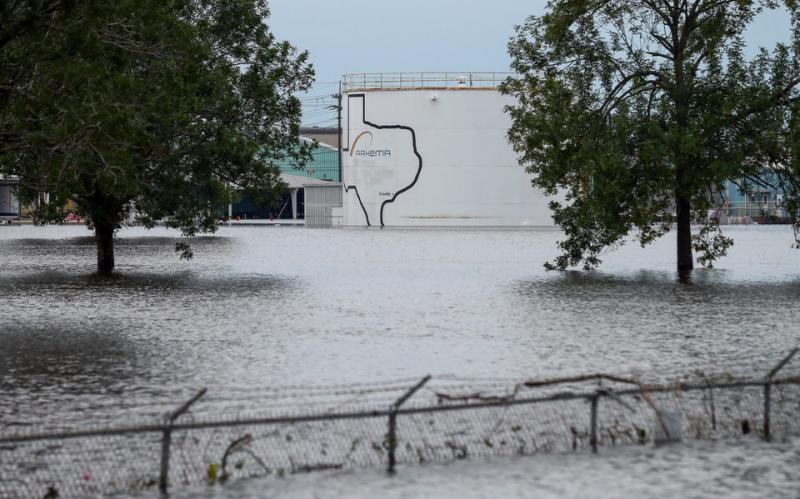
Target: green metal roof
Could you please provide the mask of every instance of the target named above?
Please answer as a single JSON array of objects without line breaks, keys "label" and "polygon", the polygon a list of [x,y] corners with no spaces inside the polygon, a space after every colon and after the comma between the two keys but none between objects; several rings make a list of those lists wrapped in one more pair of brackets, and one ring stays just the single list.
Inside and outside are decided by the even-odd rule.
[{"label": "green metal roof", "polygon": [[288,159],[274,162],[280,169],[283,174],[306,178],[312,178],[318,180],[326,180],[334,182],[340,182],[339,171],[339,150],[323,144],[318,144],[312,154],[312,159],[305,164],[303,168],[298,168],[292,160]]}]

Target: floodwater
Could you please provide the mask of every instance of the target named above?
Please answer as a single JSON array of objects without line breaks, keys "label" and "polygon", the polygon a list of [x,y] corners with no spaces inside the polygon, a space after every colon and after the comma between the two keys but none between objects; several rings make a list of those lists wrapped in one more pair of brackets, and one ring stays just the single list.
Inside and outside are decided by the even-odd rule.
[{"label": "floodwater", "polygon": [[800,251],[792,248],[793,234],[788,226],[746,226],[726,228],[737,243],[717,269],[696,271],[691,285],[675,283],[673,238],[666,238],[647,250],[631,244],[608,253],[600,272],[544,272],[542,263],[555,255],[560,232],[552,229],[507,230],[377,229],[308,230],[299,228],[231,227],[193,241],[195,259],[181,262],[174,250],[177,232],[136,228],[121,230],[117,243],[117,277],[108,281],[92,278],[95,260],[93,240],[85,227],[0,226],[0,420],[6,428],[68,426],[122,417],[163,414],[202,387],[209,387],[209,399],[219,405],[265,387],[348,383],[443,374],[479,377],[531,377],[602,371],[677,374],[691,369],[736,370],[753,375],[764,374],[788,350],[799,345]]},{"label": "floodwater", "polygon": [[[238,408],[268,387],[344,384],[448,374],[477,378],[521,378],[596,372],[631,373],[670,377],[696,369],[762,376],[790,349],[799,345],[800,251],[792,248],[794,234],[785,226],[727,227],[736,244],[716,269],[695,271],[691,285],[677,284],[674,272],[674,239],[666,238],[646,250],[631,244],[609,252],[599,272],[545,272],[542,263],[555,255],[559,231],[548,229],[506,230],[309,230],[294,228],[224,227],[216,235],[194,239],[195,259],[181,262],[173,250],[178,234],[167,230],[125,229],[117,240],[117,276],[111,280],[94,278],[94,243],[85,227],[0,227],[0,432],[32,431],[154,418],[179,405],[201,387],[207,387],[206,407]],[[247,481],[224,488],[194,490],[212,497],[335,497],[342,495],[361,497],[580,497],[588,495],[615,497],[711,496],[750,497],[796,495],[800,457],[797,441],[771,445],[755,442],[691,443],[660,449],[645,447],[605,450],[602,457],[571,454],[410,469],[391,479],[377,471],[329,473],[276,482]]]},{"label": "floodwater", "polygon": [[[268,497],[276,499],[332,499],[344,497],[359,499],[383,498],[490,499],[498,498],[581,499],[588,497],[599,499],[636,498],[723,498],[728,499],[797,498],[800,481],[800,444],[796,441],[767,444],[755,437],[729,442],[696,441],[662,447],[640,446],[603,449],[599,455],[585,453],[553,454],[454,462],[444,465],[402,467],[394,477],[380,471],[338,471],[295,476],[284,480],[244,479],[224,486],[196,487],[174,494],[176,499],[239,499]],[[156,498],[158,494],[148,493],[133,497]]]}]

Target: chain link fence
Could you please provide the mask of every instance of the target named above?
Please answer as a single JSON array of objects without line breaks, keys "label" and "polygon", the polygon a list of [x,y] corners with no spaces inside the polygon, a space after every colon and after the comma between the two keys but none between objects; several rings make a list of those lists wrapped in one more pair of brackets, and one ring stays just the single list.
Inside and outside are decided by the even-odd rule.
[{"label": "chain link fence", "polygon": [[785,367],[798,350],[794,350],[764,376],[691,374],[669,381],[650,382],[639,376],[614,376],[599,374],[556,379],[519,381],[442,377],[358,385],[287,387],[265,391],[236,407],[207,404],[204,389],[161,420],[142,424],[39,433],[16,430],[0,433],[0,497],[80,497],[221,483],[247,477],[282,477],[321,470],[384,467],[394,473],[395,465],[447,461],[486,456],[521,455],[542,452],[598,451],[604,447],[689,439],[733,438],[753,433],[771,441],[800,433],[800,374]]}]

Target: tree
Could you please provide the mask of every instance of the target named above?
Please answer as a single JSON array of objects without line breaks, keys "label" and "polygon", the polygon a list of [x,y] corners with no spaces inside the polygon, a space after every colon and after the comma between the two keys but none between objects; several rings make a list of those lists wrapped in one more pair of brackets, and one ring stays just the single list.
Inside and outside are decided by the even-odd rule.
[{"label": "tree", "polygon": [[[314,76],[305,52],[299,53],[288,43],[276,41],[266,23],[269,12],[264,0],[163,0],[73,1],[20,0],[0,5],[1,25],[0,38],[0,171],[21,177],[20,199],[31,201],[46,192],[50,202],[37,204],[36,219],[43,222],[63,220],[65,203],[71,200],[95,233],[99,273],[109,273],[114,269],[113,235],[131,211],[148,228],[161,219],[187,236],[216,229],[232,187],[265,201],[275,200],[284,187],[274,161],[289,156],[302,163],[309,154],[309,147],[299,141],[300,101],[292,94],[308,89]],[[191,257],[191,248],[180,242],[181,257]]]},{"label": "tree", "polygon": [[[800,192],[800,161],[798,141],[800,65],[800,15],[796,3],[786,1],[792,28],[790,44],[779,44],[771,53],[763,49],[751,60],[745,59],[744,31],[761,10],[778,6],[770,0],[553,0],[545,16],[529,18],[512,39],[509,48],[518,77],[510,78],[501,89],[517,99],[509,109],[513,123],[508,136],[527,171],[534,174],[533,184],[551,194],[564,192],[567,201],[551,203],[555,220],[567,237],[558,244],[563,253],[547,267],[561,269],[580,264],[587,270],[599,264],[602,250],[621,244],[632,231],[643,247],[677,226],[677,269],[684,278],[693,267],[693,249],[698,252],[698,262],[710,266],[733,243],[706,214],[717,201],[725,180],[746,181],[783,187],[797,234]],[[702,224],[697,234],[692,235],[692,221]]]}]

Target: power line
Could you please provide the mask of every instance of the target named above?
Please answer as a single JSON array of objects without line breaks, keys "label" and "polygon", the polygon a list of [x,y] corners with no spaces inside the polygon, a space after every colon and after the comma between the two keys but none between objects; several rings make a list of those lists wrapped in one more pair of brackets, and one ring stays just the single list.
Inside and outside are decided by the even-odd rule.
[{"label": "power line", "polygon": [[328,119],[320,121],[309,123],[303,123],[304,126],[312,126],[329,123],[334,122],[338,119],[335,117],[333,117]]},{"label": "power line", "polygon": [[335,95],[331,94],[318,94],[316,95],[306,95],[299,97],[301,101],[315,100],[328,99],[333,99]]}]

